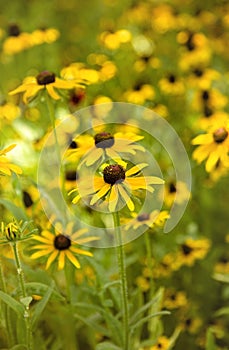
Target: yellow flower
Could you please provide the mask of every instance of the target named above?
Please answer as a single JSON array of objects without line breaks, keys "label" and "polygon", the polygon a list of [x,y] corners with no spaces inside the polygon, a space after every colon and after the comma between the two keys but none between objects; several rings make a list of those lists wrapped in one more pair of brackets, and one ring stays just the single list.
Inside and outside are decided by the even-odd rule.
[{"label": "yellow flower", "polygon": [[99,74],[96,70],[87,68],[85,66],[83,63],[75,62],[66,67],[64,67],[61,71],[60,76],[61,74],[61,78],[68,80],[74,80],[83,81],[88,84],[93,84],[98,82],[99,80]]},{"label": "yellow flower", "polygon": [[154,176],[137,176],[142,169],[149,165],[145,163],[143,163],[134,166],[127,171],[124,166],[116,163],[117,164],[108,165],[103,169],[102,176],[95,175],[94,177],[87,176],[83,180],[79,180],[77,188],[70,192],[69,194],[77,192],[77,194],[72,202],[76,205],[80,198],[91,196],[90,205],[93,205],[101,199],[105,199],[108,203],[108,208],[110,212],[114,212],[120,203],[121,202],[126,204],[130,211],[134,211],[135,206],[131,198],[133,196],[133,192],[140,189],[146,190],[152,193],[154,191],[153,184],[164,184],[163,180]]},{"label": "yellow flower", "polygon": [[39,45],[45,43],[50,43],[55,42],[58,38],[60,34],[58,30],[54,28],[46,28],[44,29],[37,29],[33,31],[30,35],[30,39],[32,44],[35,45]]},{"label": "yellow flower", "polygon": [[5,155],[10,151],[17,145],[14,144],[0,151],[0,172],[6,175],[11,175],[11,173],[12,171],[16,173],[17,174],[21,174],[22,172],[21,168],[20,167],[16,165],[11,163]]},{"label": "yellow flower", "polygon": [[117,132],[113,134],[105,131],[97,133],[94,137],[87,135],[80,135],[73,139],[77,145],[75,149],[69,150],[66,153],[66,158],[76,160],[85,155],[84,159],[80,164],[81,167],[85,162],[86,166],[90,166],[100,160],[106,155],[112,159],[120,159],[120,153],[136,154],[136,151],[145,151],[144,147],[136,144],[135,142],[143,139],[143,136],[137,135],[132,132]]},{"label": "yellow flower", "polygon": [[10,102],[8,102],[1,105],[0,106],[0,119],[3,119],[9,121],[9,122],[13,120],[19,116],[20,114],[20,108],[14,104]]},{"label": "yellow flower", "polygon": [[160,80],[159,81],[159,86],[162,92],[166,94],[173,95],[179,95],[184,93],[185,92],[185,88],[183,83],[182,80],[177,78],[174,74],[170,74],[167,78],[163,78]]},{"label": "yellow flower", "polygon": [[173,289],[168,289],[165,293],[165,295],[163,305],[166,309],[173,309],[180,308],[186,306],[187,306],[187,299],[185,293],[181,291],[177,291]]},{"label": "yellow flower", "polygon": [[31,259],[36,259],[40,258],[44,256],[48,256],[46,267],[47,270],[56,259],[58,262],[58,270],[62,270],[65,265],[65,260],[68,259],[76,268],[80,268],[80,264],[76,256],[77,254],[79,255],[94,256],[91,252],[81,249],[78,245],[93,241],[99,238],[94,236],[81,237],[89,230],[85,229],[80,229],[73,232],[74,222],[69,222],[64,230],[63,226],[58,222],[55,225],[55,230],[47,229],[42,231],[40,235],[33,235],[34,240],[40,242],[31,248],[37,251],[31,255]]},{"label": "yellow flower", "polygon": [[151,100],[153,99],[155,95],[155,91],[153,87],[151,85],[147,84],[143,84],[142,85],[138,85],[135,89],[126,91],[124,95],[125,100],[128,102],[138,104],[144,104],[146,100]]},{"label": "yellow flower", "polygon": [[45,89],[51,97],[55,100],[60,99],[60,95],[56,92],[56,89],[73,89],[77,87],[82,87],[82,81],[73,80],[69,81],[61,79],[56,77],[54,73],[47,71],[40,72],[36,77],[30,76],[24,79],[23,84],[18,87],[14,90],[8,93],[13,96],[14,94],[23,93],[23,100],[25,104],[28,103],[28,99],[36,96],[38,92]]},{"label": "yellow flower", "polygon": [[199,135],[192,140],[192,145],[199,145],[193,153],[193,158],[199,163],[200,163],[207,159],[205,167],[207,172],[211,172],[219,161],[222,165],[229,166],[229,159],[228,155],[229,147],[229,139],[228,135],[229,131],[228,123],[223,123],[216,126],[210,128],[208,133]]},{"label": "yellow flower", "polygon": [[177,253],[175,259],[178,262],[174,265],[174,269],[178,269],[179,267],[183,265],[192,266],[195,262],[197,260],[202,259],[205,257],[209,250],[210,246],[210,241],[207,239],[201,239],[195,240],[191,238],[189,238],[182,244],[181,244],[180,248]]},{"label": "yellow flower", "polygon": [[185,202],[190,198],[191,194],[187,187],[186,183],[179,181],[175,182],[171,181],[167,183],[165,187],[165,194],[164,192],[160,195],[163,195],[164,199],[166,205],[170,207],[174,202],[175,200],[176,204],[180,205]]},{"label": "yellow flower", "polygon": [[157,342],[154,346],[149,349],[151,350],[169,350],[170,342],[170,341],[167,337],[163,336],[160,336],[157,341]]},{"label": "yellow flower", "polygon": [[163,211],[159,212],[158,210],[155,210],[150,213],[141,213],[143,214],[132,213],[133,219],[133,220],[128,219],[128,223],[125,226],[125,230],[132,229],[137,229],[142,226],[145,225],[152,228],[152,227],[157,226],[163,226],[165,220],[169,218],[169,215],[167,211]]}]

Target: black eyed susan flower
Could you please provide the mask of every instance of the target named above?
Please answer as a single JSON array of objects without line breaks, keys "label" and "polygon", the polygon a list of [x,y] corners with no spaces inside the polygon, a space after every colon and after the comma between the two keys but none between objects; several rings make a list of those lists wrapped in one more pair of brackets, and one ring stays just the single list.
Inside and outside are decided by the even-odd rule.
[{"label": "black eyed susan flower", "polygon": [[8,175],[10,176],[12,172],[16,173],[17,174],[21,174],[22,172],[21,168],[20,167],[16,165],[11,163],[6,156],[6,152],[7,153],[13,149],[16,145],[14,144],[0,151],[0,174]]},{"label": "black eyed susan flower", "polygon": [[215,125],[209,129],[208,133],[199,135],[192,140],[192,145],[199,145],[193,153],[193,158],[199,163],[203,162],[207,158],[205,167],[207,172],[211,172],[219,161],[220,161],[222,165],[227,166],[229,165],[229,159],[228,155],[229,147],[229,129],[227,123],[223,124]]},{"label": "black eyed susan flower", "polygon": [[188,302],[187,298],[185,293],[181,291],[177,291],[174,289],[167,289],[165,293],[163,304],[163,306],[167,309],[174,309],[184,307],[186,307]]},{"label": "black eyed susan flower", "polygon": [[169,350],[170,345],[170,341],[167,337],[163,336],[160,336],[157,341],[155,345],[150,348],[150,350]]},{"label": "black eyed susan flower", "polygon": [[152,193],[154,189],[152,185],[157,184],[164,184],[163,180],[154,176],[138,176],[142,169],[149,165],[145,163],[138,164],[127,170],[125,168],[125,164],[123,161],[121,165],[117,163],[103,166],[103,170],[100,176],[96,175],[92,178],[88,177],[78,182],[78,187],[70,192],[69,194],[77,192],[77,194],[72,201],[75,205],[79,200],[80,198],[92,196],[90,200],[90,205],[93,205],[102,199],[105,199],[108,204],[108,208],[110,212],[114,212],[117,208],[120,202],[121,201],[125,203],[131,212],[136,208],[131,198],[136,190],[146,190]]},{"label": "black eyed susan flower", "polygon": [[65,230],[63,227],[58,221],[52,231],[52,228],[41,231],[41,235],[34,235],[33,238],[40,243],[35,245],[31,248],[37,251],[31,255],[31,258],[34,259],[42,258],[44,256],[48,257],[46,264],[46,268],[47,270],[56,259],[58,263],[58,270],[62,270],[65,265],[65,260],[68,259],[76,268],[80,268],[80,264],[76,256],[76,255],[80,255],[93,256],[91,252],[81,249],[78,245],[92,241],[97,240],[99,237],[92,236],[82,237],[89,231],[86,229],[80,229],[76,231],[73,231],[74,223],[72,222],[68,223]]},{"label": "black eyed susan flower", "polygon": [[140,227],[145,226],[143,225],[150,227],[148,228],[156,227],[160,227],[164,225],[165,220],[169,218],[169,215],[167,211],[163,211],[159,212],[158,210],[155,210],[149,213],[144,213],[138,214],[134,212],[133,214],[132,212],[133,220],[129,219],[127,224],[125,225],[125,229],[127,230],[131,228],[133,229],[137,229]]},{"label": "black eyed susan flower", "polygon": [[179,264],[180,266],[184,265],[191,266],[196,262],[194,261],[202,259],[206,256],[210,248],[210,242],[209,240],[204,238],[196,240],[191,238],[189,238],[183,242],[180,247],[176,255],[176,258],[177,264],[174,265],[174,267],[179,268]]},{"label": "black eyed susan flower", "polygon": [[86,166],[90,166],[98,161],[101,161],[105,155],[112,159],[120,159],[120,153],[136,154],[136,151],[140,151],[144,152],[146,150],[141,145],[137,145],[136,142],[144,138],[143,137],[132,132],[117,132],[113,134],[107,131],[97,132],[93,137],[89,135],[80,135],[73,139],[77,146],[75,149],[68,150],[66,153],[66,158],[76,161],[80,159],[85,154],[84,158],[80,164],[80,168],[85,162]]},{"label": "black eyed susan flower", "polygon": [[173,74],[169,74],[168,76],[159,80],[159,86],[161,90],[164,94],[173,95],[179,95],[184,93],[185,89],[183,81],[179,78],[178,78]]},{"label": "black eyed susan flower", "polygon": [[166,184],[165,188],[165,192],[161,193],[161,196],[164,197],[165,204],[169,207],[174,203],[174,200],[178,206],[185,202],[190,198],[191,194],[187,187],[187,184],[181,181],[168,181]]},{"label": "black eyed susan flower", "polygon": [[67,90],[76,88],[77,87],[82,87],[81,82],[76,80],[66,80],[58,78],[53,72],[47,71],[42,71],[36,76],[30,76],[24,79],[23,83],[13,91],[9,92],[9,95],[15,95],[13,94],[23,93],[23,100],[26,105],[31,97],[32,98],[38,94],[38,92],[45,89],[51,97],[55,100],[59,100],[60,96],[56,90],[61,89]]}]

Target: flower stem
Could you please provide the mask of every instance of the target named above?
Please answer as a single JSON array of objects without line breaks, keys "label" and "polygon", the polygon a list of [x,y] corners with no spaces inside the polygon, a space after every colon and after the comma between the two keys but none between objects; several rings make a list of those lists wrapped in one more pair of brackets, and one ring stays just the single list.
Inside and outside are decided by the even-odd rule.
[{"label": "flower stem", "polygon": [[115,232],[117,247],[116,252],[117,250],[117,256],[119,268],[119,272],[121,285],[121,301],[123,313],[123,350],[128,350],[129,348],[129,320],[128,299],[128,291],[126,274],[125,259],[125,255],[123,245],[121,232],[120,225],[120,221],[118,212],[114,212],[113,214],[113,218],[115,230]]},{"label": "flower stem", "polygon": [[[15,342],[12,326],[10,318],[9,310],[8,305],[3,304],[2,307],[3,314],[5,314],[5,319],[7,334],[8,340],[8,344],[9,348],[11,348]],[[0,287],[4,293],[7,293],[5,281],[4,275],[3,271],[1,257],[0,259]]]},{"label": "flower stem", "polygon": [[[15,259],[18,277],[20,287],[22,296],[24,298],[28,297],[27,296],[27,294],[25,286],[24,271],[23,271],[19,255],[17,242],[13,242],[12,245],[13,250]],[[32,342],[32,332],[31,328],[30,317],[29,306],[25,306],[25,310],[24,315],[26,326],[26,342],[27,348],[28,350],[32,350],[33,349]]]}]

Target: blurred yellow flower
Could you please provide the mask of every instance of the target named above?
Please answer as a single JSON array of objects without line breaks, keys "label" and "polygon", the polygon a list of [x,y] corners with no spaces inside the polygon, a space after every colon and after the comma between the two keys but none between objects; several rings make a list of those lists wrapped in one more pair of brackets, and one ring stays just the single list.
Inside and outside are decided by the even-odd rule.
[{"label": "blurred yellow flower", "polygon": [[62,89],[66,90],[73,89],[77,87],[82,87],[82,81],[78,80],[72,80],[68,81],[56,77],[55,74],[49,71],[44,71],[40,73],[35,77],[31,76],[25,78],[22,84],[17,88],[9,93],[9,95],[15,95],[13,94],[23,93],[23,100],[26,105],[29,101],[29,99],[37,95],[38,92],[42,90],[46,90],[49,95],[55,100],[60,100],[60,95],[55,90]]},{"label": "blurred yellow flower", "polygon": [[11,175],[12,171],[13,172],[17,174],[22,174],[22,171],[20,167],[14,164],[10,163],[10,162],[6,156],[6,153],[10,152],[14,147],[15,149],[16,144],[13,144],[2,150],[0,150],[0,173],[2,173],[5,175]]}]

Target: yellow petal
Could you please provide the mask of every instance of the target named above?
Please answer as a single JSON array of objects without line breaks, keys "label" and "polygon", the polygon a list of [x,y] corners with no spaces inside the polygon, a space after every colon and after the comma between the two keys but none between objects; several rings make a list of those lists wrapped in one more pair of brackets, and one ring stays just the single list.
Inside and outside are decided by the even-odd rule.
[{"label": "yellow petal", "polygon": [[88,155],[86,155],[86,165],[89,166],[93,164],[100,159],[101,156],[102,158],[103,153],[103,149],[101,148],[97,148],[95,147],[91,150],[90,150]]},{"label": "yellow petal", "polygon": [[65,262],[65,257],[66,251],[60,251],[58,259],[58,270],[62,270],[64,268]]},{"label": "yellow petal", "polygon": [[192,140],[192,144],[195,145],[208,144],[214,141],[213,138],[212,134],[202,134],[200,135],[199,135]]},{"label": "yellow petal", "polygon": [[134,211],[135,207],[133,202],[130,198],[130,197],[122,186],[123,185],[118,185],[118,190],[124,201],[127,205],[130,211]]},{"label": "yellow petal", "polygon": [[46,264],[46,269],[48,269],[52,263],[56,258],[58,255],[59,251],[57,250],[53,251],[53,252],[49,257]]},{"label": "yellow petal", "polygon": [[46,87],[48,94],[55,100],[61,99],[60,98],[60,97],[55,90],[53,86],[53,84],[47,84]]},{"label": "yellow petal", "polygon": [[70,251],[66,251],[66,255],[71,263],[77,268],[80,268],[80,264],[78,260],[76,258]]},{"label": "yellow petal", "polygon": [[148,164],[146,163],[143,163],[136,165],[128,170],[126,171],[126,175],[127,177],[132,175],[136,174],[144,168],[148,166]]},{"label": "yellow petal", "polygon": [[42,250],[34,253],[29,257],[32,259],[36,259],[46,255],[50,254],[51,250],[49,249],[47,250]]},{"label": "yellow petal", "polygon": [[71,247],[71,251],[73,251],[73,252],[81,255],[92,256],[94,255],[91,253],[91,252],[80,249],[79,248]]},{"label": "yellow petal", "polygon": [[105,195],[106,195],[109,190],[111,186],[112,185],[106,184],[92,197],[92,198],[90,202],[90,205],[93,205],[100,199]]},{"label": "yellow petal", "polygon": [[116,185],[113,185],[111,189],[111,191],[109,197],[109,202],[108,207],[110,212],[114,212],[116,208],[118,201],[119,197],[118,196],[118,190]]}]

